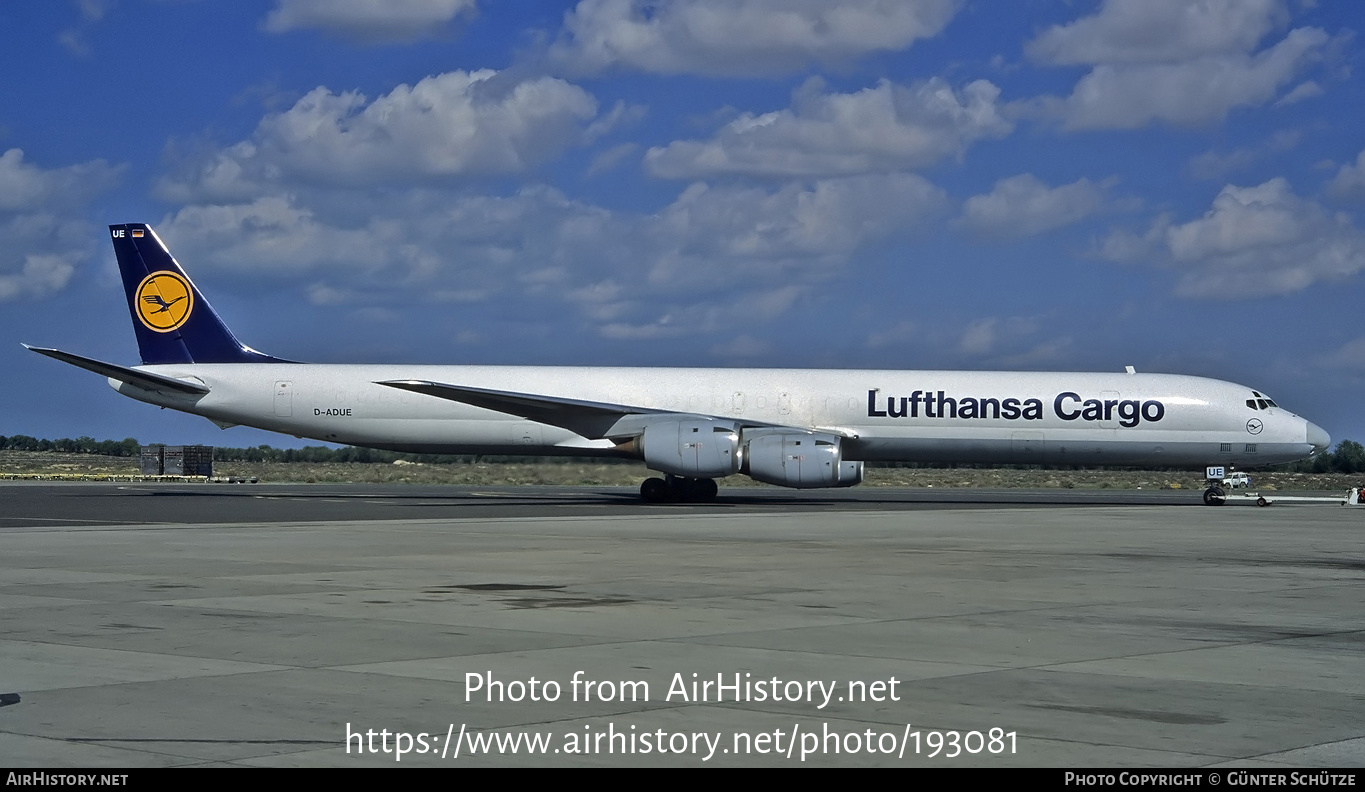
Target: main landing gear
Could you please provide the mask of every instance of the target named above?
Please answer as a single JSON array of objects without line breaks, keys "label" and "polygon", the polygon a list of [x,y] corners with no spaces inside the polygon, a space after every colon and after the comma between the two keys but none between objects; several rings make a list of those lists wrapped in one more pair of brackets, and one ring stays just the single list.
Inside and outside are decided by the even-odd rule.
[{"label": "main landing gear", "polygon": [[695,479],[666,475],[665,478],[648,478],[641,485],[640,492],[642,499],[648,502],[709,502],[715,500],[719,487],[713,479]]}]

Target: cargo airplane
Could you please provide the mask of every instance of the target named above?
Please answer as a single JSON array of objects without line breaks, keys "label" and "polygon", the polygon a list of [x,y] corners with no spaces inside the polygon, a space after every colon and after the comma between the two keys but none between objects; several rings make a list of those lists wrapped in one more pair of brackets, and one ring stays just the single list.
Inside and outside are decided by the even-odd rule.
[{"label": "cargo airplane", "polygon": [[[645,480],[640,491],[644,500],[710,501],[717,493],[715,479],[736,474],[790,488],[848,487],[862,482],[865,461],[1191,467],[1214,465],[1251,467],[1295,460],[1328,449],[1328,433],[1247,386],[1194,376],[1138,373],[1105,373],[504,366],[344,365],[298,363],[263,354],[238,342],[149,225],[133,223],[109,226],[143,363],[131,368],[44,347],[31,350],[105,376],[118,392],[144,402],[206,417],[222,428],[244,425],[322,441],[398,451],[455,454],[570,455],[635,458],[663,475]],[[1224,492],[1214,484],[1205,493],[1205,503],[1222,504]]]}]

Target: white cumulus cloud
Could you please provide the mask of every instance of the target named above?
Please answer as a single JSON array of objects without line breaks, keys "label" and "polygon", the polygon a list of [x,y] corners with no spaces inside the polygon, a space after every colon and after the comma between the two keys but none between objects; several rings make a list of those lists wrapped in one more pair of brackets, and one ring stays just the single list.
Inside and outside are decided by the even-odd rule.
[{"label": "white cumulus cloud", "polygon": [[981,357],[994,354],[1019,354],[1026,344],[1033,343],[1029,339],[1039,331],[1039,321],[1034,317],[987,317],[970,322],[962,332],[957,345],[958,350],[961,354],[974,357]]},{"label": "white cumulus cloud", "polygon": [[1362,151],[1353,164],[1347,164],[1342,166],[1327,188],[1329,194],[1336,198],[1344,200],[1352,200],[1365,199],[1365,151]]},{"label": "white cumulus cloud", "polygon": [[1325,32],[1314,28],[1296,29],[1276,45],[1257,54],[1236,54],[1211,56],[1183,62],[1127,65],[1100,64],[1080,81],[1061,107],[1066,126],[1074,129],[1137,128],[1157,120],[1180,125],[1199,125],[1219,121],[1235,108],[1262,105],[1273,99],[1280,88],[1294,79],[1306,63],[1316,57],[1329,40]]},{"label": "white cumulus cloud", "polygon": [[939,34],[956,13],[958,0],[776,0],[583,0],[564,16],[563,31],[548,51],[551,60],[574,72],[595,72],[615,68],[666,74],[742,75],[774,74],[800,68],[812,62],[844,62],[872,52],[904,50],[917,40]]},{"label": "white cumulus cloud", "polygon": [[920,228],[941,215],[947,200],[939,189],[915,174],[894,174],[818,180],[809,185],[790,184],[775,188],[693,185],[659,212],[648,214],[614,211],[571,199],[548,187],[529,187],[503,198],[424,189],[395,196],[355,193],[340,202],[328,193],[277,194],[242,202],[187,206],[162,222],[157,230],[186,263],[264,275],[321,303],[374,307],[418,301],[471,303],[496,299],[508,305],[536,301],[543,311],[563,306],[608,338],[645,339],[745,329],[782,315],[846,268],[863,247]]},{"label": "white cumulus cloud", "polygon": [[997,181],[991,192],[971,197],[964,202],[962,221],[969,229],[986,236],[1001,237],[1031,236],[1073,224],[1103,209],[1107,200],[1106,185],[1083,178],[1069,184],[1052,188],[1031,174],[1026,173]]},{"label": "white cumulus cloud", "polygon": [[1317,83],[1311,80],[1300,84],[1275,102],[1275,107],[1285,107],[1323,95],[1326,91]]},{"label": "white cumulus cloud", "polygon": [[1314,362],[1321,368],[1337,370],[1345,370],[1358,375],[1365,374],[1365,337],[1360,337],[1346,343],[1331,352],[1318,356]]},{"label": "white cumulus cloud", "polygon": [[692,178],[722,175],[740,175],[782,178],[861,174],[922,167],[951,156],[960,156],[974,140],[1007,136],[1014,126],[1000,114],[998,87],[982,79],[955,90],[942,78],[935,78],[904,87],[883,79],[874,87],[851,93],[825,93],[821,82],[813,79],[795,93],[791,108],[760,115],[743,114],[706,141],[677,141],[663,147],[650,148],[644,159],[649,174],[666,178]]},{"label": "white cumulus cloud", "polygon": [[1303,135],[1299,130],[1288,130],[1275,133],[1267,140],[1254,145],[1237,148],[1227,153],[1211,150],[1192,157],[1187,166],[1188,171],[1194,178],[1211,180],[1222,179],[1230,173],[1246,168],[1259,161],[1275,154],[1295,148],[1302,141]]},{"label": "white cumulus cloud", "polygon": [[471,14],[476,11],[476,0],[277,0],[277,4],[267,17],[263,26],[270,32],[279,33],[297,29],[316,28],[364,41],[395,41],[416,39],[441,32],[449,22],[462,14]]},{"label": "white cumulus cloud", "polygon": [[1028,54],[1038,60],[1060,64],[1179,62],[1204,56],[1251,51],[1272,30],[1289,19],[1283,0],[1106,0],[1095,14],[1068,24],[1050,27],[1026,46]]},{"label": "white cumulus cloud", "polygon": [[322,86],[310,92],[287,111],[266,116],[249,139],[210,154],[159,185],[163,196],[178,200],[239,200],[268,192],[267,185],[316,184],[366,186],[395,182],[493,174],[522,173],[587,139],[589,123],[597,116],[597,101],[580,87],[549,76],[515,81],[491,70],[457,71],[425,78],[414,85],[401,85],[372,101],[357,92],[334,93]]},{"label": "white cumulus cloud", "polygon": [[1105,241],[1099,254],[1113,259],[1134,261],[1148,256],[1181,272],[1175,291],[1183,296],[1234,299],[1290,294],[1320,282],[1342,280],[1365,270],[1365,236],[1345,214],[1331,213],[1316,202],[1299,197],[1284,178],[1275,178],[1254,187],[1224,186],[1204,216],[1181,224],[1162,216],[1141,237],[1116,231]]},{"label": "white cumulus cloud", "polygon": [[0,212],[19,212],[24,210],[55,209],[71,209],[84,203],[95,195],[112,187],[117,181],[120,170],[101,159],[62,168],[44,169],[26,161],[22,149],[12,148],[0,155]]},{"label": "white cumulus cloud", "polygon": [[0,154],[0,237],[7,242],[0,251],[0,302],[22,299],[42,298],[66,287],[78,266],[92,257],[101,236],[87,215],[87,205],[93,197],[113,187],[118,180],[121,169],[99,160],[58,168],[46,169],[26,161],[22,150],[15,148]]},{"label": "white cumulus cloud", "polygon": [[[1237,108],[1265,105],[1323,54],[1330,38],[1320,28],[1295,28],[1276,43],[1258,51],[1264,38],[1289,20],[1284,0],[1205,0],[1193,4],[1184,0],[1106,0],[1094,15],[1044,31],[1026,47],[1034,59],[1049,63],[1094,65],[1066,98],[1046,97],[1037,105],[1072,129],[1132,129],[1156,122],[1190,126],[1217,122]],[[1280,101],[1294,102],[1313,94],[1305,82]]]}]

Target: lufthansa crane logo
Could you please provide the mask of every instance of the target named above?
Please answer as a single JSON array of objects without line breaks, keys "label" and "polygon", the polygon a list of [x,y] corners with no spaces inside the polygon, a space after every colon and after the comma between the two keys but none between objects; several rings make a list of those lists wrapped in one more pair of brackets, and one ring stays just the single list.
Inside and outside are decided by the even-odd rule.
[{"label": "lufthansa crane logo", "polygon": [[176,272],[158,271],[147,276],[138,287],[135,298],[135,312],[142,323],[150,330],[161,333],[171,332],[183,326],[190,316],[193,308],[193,293],[187,280]]},{"label": "lufthansa crane logo", "polygon": [[1246,423],[1246,428],[1249,433],[1254,435],[1260,433],[1263,429],[1263,424],[1261,420],[1256,418],[1252,418]]}]

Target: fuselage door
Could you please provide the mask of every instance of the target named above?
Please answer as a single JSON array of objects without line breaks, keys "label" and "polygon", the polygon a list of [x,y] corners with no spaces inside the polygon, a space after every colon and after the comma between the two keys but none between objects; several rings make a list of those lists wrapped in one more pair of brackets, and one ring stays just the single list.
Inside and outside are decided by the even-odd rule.
[{"label": "fuselage door", "polygon": [[275,384],[274,397],[274,413],[276,417],[292,417],[292,403],[293,389],[292,382],[284,381],[277,381]]}]

